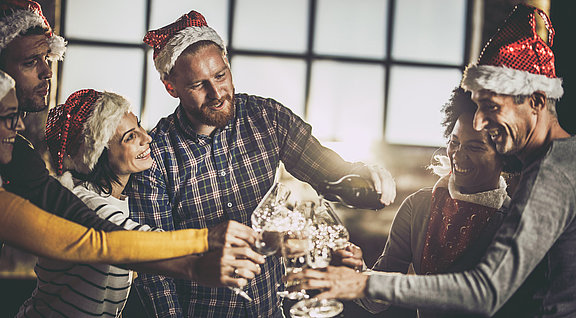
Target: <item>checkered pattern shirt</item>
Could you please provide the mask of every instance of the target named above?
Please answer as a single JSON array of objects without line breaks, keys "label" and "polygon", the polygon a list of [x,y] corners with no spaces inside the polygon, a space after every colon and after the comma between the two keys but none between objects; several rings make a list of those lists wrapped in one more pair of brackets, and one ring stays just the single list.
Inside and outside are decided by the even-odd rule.
[{"label": "checkered pattern shirt", "polygon": [[[131,216],[135,221],[168,230],[211,227],[227,220],[234,220],[250,226],[250,215],[272,184],[280,161],[293,176],[314,186],[318,181],[335,179],[356,169],[361,165],[346,162],[332,150],[324,147],[311,134],[311,126],[275,100],[238,93],[235,97],[236,112],[234,118],[226,127],[216,130],[211,137],[196,135],[180,105],[172,115],[162,119],[150,133],[153,139],[151,146],[152,157],[155,161],[151,169],[135,175],[129,189]],[[207,288],[190,281],[174,279],[156,275],[140,274],[134,283],[140,295],[157,317],[282,317],[281,301],[276,294],[276,284],[281,282],[282,268],[278,257],[267,257],[261,273],[251,280],[245,290],[255,300],[249,303],[226,288]]]}]

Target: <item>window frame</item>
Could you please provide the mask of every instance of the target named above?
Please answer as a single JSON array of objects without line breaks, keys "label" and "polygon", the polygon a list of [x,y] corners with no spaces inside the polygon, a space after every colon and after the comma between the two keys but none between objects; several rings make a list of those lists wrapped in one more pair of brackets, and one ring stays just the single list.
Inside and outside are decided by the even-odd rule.
[{"label": "window frame", "polygon": [[[386,120],[388,113],[388,108],[390,92],[390,72],[393,65],[443,69],[456,69],[463,71],[468,62],[473,58],[472,53],[475,43],[474,37],[473,22],[475,6],[475,0],[466,0],[464,43],[462,64],[427,63],[418,61],[404,60],[393,60],[392,55],[396,3],[401,0],[388,0],[386,37],[385,42],[385,53],[383,58],[369,58],[318,54],[313,51],[316,19],[316,13],[318,5],[317,0],[308,0],[309,10],[308,23],[307,46],[304,53],[294,53],[259,50],[238,49],[234,47],[233,42],[235,17],[234,13],[237,5],[237,0],[228,0],[228,13],[227,38],[226,40],[229,60],[233,63],[236,56],[257,57],[288,58],[304,60],[305,66],[304,95],[305,99],[303,112],[305,120],[308,112],[313,63],[317,61],[327,60],[339,62],[356,63],[378,65],[384,68],[383,106],[382,130],[380,138],[384,145],[390,145],[411,147],[438,148],[434,146],[401,144],[389,143],[386,137]],[[62,18],[61,23],[62,34],[70,45],[79,45],[115,48],[129,48],[143,50],[144,54],[140,96],[141,94],[141,107],[140,112],[141,116],[145,114],[147,106],[146,93],[148,85],[148,64],[154,62],[149,59],[151,47],[143,43],[138,44],[90,40],[71,37],[66,37],[66,20]],[[145,32],[150,29],[152,2],[157,0],[146,0]],[[58,67],[58,83],[56,91],[56,99],[60,99],[60,84],[62,80],[62,71],[65,66]],[[61,4],[61,17],[66,16],[67,2],[72,0],[63,0]]]}]

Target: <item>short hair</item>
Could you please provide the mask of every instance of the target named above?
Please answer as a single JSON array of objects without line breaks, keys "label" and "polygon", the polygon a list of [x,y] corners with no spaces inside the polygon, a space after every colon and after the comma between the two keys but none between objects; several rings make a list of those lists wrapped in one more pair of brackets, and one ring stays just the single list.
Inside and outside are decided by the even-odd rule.
[{"label": "short hair", "polygon": [[[546,106],[551,115],[555,117],[557,117],[556,105],[557,99],[547,97],[546,100]],[[529,96],[530,95],[513,95],[512,97],[515,104],[518,105],[524,103],[525,101]]]},{"label": "short hair", "polygon": [[[449,138],[455,126],[458,119],[462,114],[467,113],[475,114],[477,106],[471,99],[471,92],[466,92],[463,88],[457,87],[453,89],[452,94],[448,102],[441,108],[444,115],[442,124],[445,128],[444,133],[444,138]],[[509,173],[517,173],[521,171],[522,165],[520,160],[514,156],[498,154],[503,163],[502,171]],[[489,137],[489,143],[495,148],[490,138]]]},{"label": "short hair", "polygon": [[112,192],[112,184],[115,183],[120,184],[120,180],[113,170],[110,164],[107,147],[106,149],[105,147],[96,164],[92,170],[90,174],[84,174],[77,171],[76,170],[72,171],[73,176],[76,178],[87,182],[94,186],[98,192],[110,195]]},{"label": "short hair", "polygon": [[[194,43],[188,46],[180,55],[181,56],[189,54],[193,54],[197,53],[200,49],[212,46],[216,47],[220,51],[223,56],[225,56],[226,52],[225,53],[224,49],[214,42],[209,40],[202,40]],[[173,67],[168,74],[167,73],[166,79],[170,79],[173,74],[175,67]]]},{"label": "short hair", "polygon": [[442,122],[442,126],[445,128],[444,133],[444,138],[449,138],[459,117],[464,113],[474,113],[477,107],[475,103],[471,100],[471,93],[466,91],[460,87],[457,87],[452,90],[451,96],[447,103],[444,104],[442,108],[442,112],[444,116]]},{"label": "short hair", "polygon": [[[22,32],[21,32],[19,36],[36,35],[48,35],[50,32],[50,30],[44,27],[38,26],[34,26]],[[5,56],[6,48],[0,50],[0,69],[4,70],[6,66],[5,63]]]}]

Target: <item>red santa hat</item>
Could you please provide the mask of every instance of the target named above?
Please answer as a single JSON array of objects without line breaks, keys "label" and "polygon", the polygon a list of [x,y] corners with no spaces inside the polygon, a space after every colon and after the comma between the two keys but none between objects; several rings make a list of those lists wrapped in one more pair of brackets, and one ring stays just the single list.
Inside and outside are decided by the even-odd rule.
[{"label": "red santa hat", "polygon": [[66,170],[74,170],[86,174],[90,173],[98,161],[104,149],[113,135],[124,114],[131,109],[130,104],[125,98],[117,94],[109,92],[101,92],[90,89],[82,89],[70,95],[65,103],[50,110],[48,115],[46,127],[46,140],[58,175],[62,175]]},{"label": "red santa hat", "polygon": [[[542,91],[550,98],[558,99],[563,95],[562,80],[556,76],[554,62],[554,55],[551,49],[555,32],[550,20],[546,13],[535,7],[519,4],[514,9],[503,25],[486,45],[481,53],[478,63],[470,65],[465,70],[461,84],[462,88],[471,91],[486,89],[498,94],[513,95],[529,95],[537,91]],[[543,19],[549,34],[548,45],[536,32],[536,13]]]},{"label": "red santa hat", "polygon": [[4,12],[4,16],[0,17],[0,51],[4,48],[17,37],[29,29],[35,27],[41,27],[48,30],[48,40],[50,48],[49,58],[52,60],[62,60],[66,49],[66,42],[63,37],[53,34],[52,30],[47,20],[43,14],[40,5],[36,2],[28,0],[3,0],[0,4],[0,11]]},{"label": "red santa hat", "polygon": [[160,74],[162,81],[169,74],[177,59],[187,47],[199,41],[206,40],[213,42],[223,49],[226,55],[226,48],[224,42],[214,29],[208,26],[204,17],[199,13],[195,11],[190,11],[189,13],[182,16],[174,22],[166,26],[156,30],[148,31],[143,40],[143,41],[154,49],[153,57],[156,68]]},{"label": "red santa hat", "polygon": [[2,71],[0,71],[0,100],[2,100],[6,95],[9,91],[15,87],[15,81],[9,75]]}]

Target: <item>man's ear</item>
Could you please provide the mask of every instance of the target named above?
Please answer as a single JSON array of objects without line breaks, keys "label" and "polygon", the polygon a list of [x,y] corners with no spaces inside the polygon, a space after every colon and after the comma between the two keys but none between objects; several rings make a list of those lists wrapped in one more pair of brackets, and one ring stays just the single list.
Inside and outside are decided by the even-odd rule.
[{"label": "man's ear", "polygon": [[167,80],[164,80],[162,81],[166,90],[172,97],[177,98],[178,98],[178,95],[176,90],[175,90],[173,85]]},{"label": "man's ear", "polygon": [[530,97],[530,105],[534,111],[540,111],[545,109],[546,107],[546,94],[540,91],[535,91]]}]

